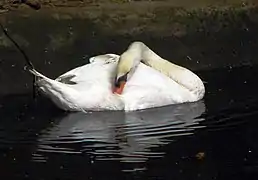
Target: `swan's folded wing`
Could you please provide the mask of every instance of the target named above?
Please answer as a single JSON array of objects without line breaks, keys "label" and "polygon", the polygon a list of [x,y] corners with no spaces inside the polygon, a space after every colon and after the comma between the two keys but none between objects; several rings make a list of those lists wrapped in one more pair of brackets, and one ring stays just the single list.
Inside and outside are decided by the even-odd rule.
[{"label": "swan's folded wing", "polygon": [[[89,60],[90,64],[88,64],[78,67],[67,72],[56,78],[56,82],[57,81],[67,84],[73,85],[92,77],[93,74],[95,74],[94,72],[90,72],[93,70],[93,66],[100,66],[112,63],[116,63],[119,59],[119,55],[113,54],[103,54],[105,55],[100,55],[92,57]],[[96,70],[95,68],[94,70]]]},{"label": "swan's folded wing", "polygon": [[77,77],[83,73],[83,71],[87,70],[87,65],[83,65],[85,66],[78,67],[67,72],[61,75],[55,79],[55,80],[63,83],[72,85],[73,84],[77,84],[77,80],[76,80],[77,78],[75,77]]}]

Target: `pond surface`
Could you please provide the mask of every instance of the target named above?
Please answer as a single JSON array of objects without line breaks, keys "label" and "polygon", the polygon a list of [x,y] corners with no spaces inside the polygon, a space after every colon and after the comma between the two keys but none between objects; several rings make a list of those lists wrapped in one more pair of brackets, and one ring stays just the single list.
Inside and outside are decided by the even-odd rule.
[{"label": "pond surface", "polygon": [[143,41],[153,50],[163,57],[192,70],[206,82],[206,94],[204,99],[198,102],[170,106],[129,113],[117,112],[73,113],[66,113],[56,108],[50,100],[39,95],[34,102],[31,92],[31,76],[23,69],[24,63],[20,54],[5,36],[0,31],[0,168],[0,179],[64,180],[95,179],[111,180],[134,179],[148,179],[159,180],[163,179],[184,180],[230,180],[257,179],[258,175],[258,88],[257,84],[258,70],[257,64],[258,54],[255,50],[258,46],[258,25],[256,21],[248,19],[243,15],[244,22],[226,25],[223,32],[218,32],[213,27],[213,19],[205,31],[194,30],[193,32],[179,38],[161,34],[155,36],[146,32],[136,35],[118,35],[114,33],[103,33],[103,27],[83,19],[60,19],[55,14],[53,19],[32,17],[15,13],[7,18],[4,24],[8,31],[27,53],[38,70],[51,78],[55,77],[77,66],[87,63],[90,56],[108,53],[121,54],[132,41]]},{"label": "pond surface", "polygon": [[65,113],[59,110],[47,99],[40,96],[34,102],[30,93],[0,96],[0,165],[1,169],[0,173],[1,179],[8,179],[12,178],[21,179],[127,179],[176,179],[180,180],[191,179],[201,179],[205,180],[214,179],[257,179],[258,171],[258,133],[257,129],[258,123],[258,89],[257,85],[258,67],[244,66],[246,67],[217,69],[210,71],[195,72],[206,82],[207,93],[202,101],[151,109],[138,112],[125,113],[119,112],[73,113]]}]

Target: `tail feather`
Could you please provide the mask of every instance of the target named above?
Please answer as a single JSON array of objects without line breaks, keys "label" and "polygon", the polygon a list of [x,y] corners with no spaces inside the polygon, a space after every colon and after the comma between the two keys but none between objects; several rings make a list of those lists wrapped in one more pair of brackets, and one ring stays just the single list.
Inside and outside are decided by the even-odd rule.
[{"label": "tail feather", "polygon": [[41,79],[37,80],[36,84],[42,89],[43,89],[54,92],[58,92],[71,91],[71,89],[67,86],[68,85],[61,82],[51,79],[45,76],[34,69],[30,69],[29,72],[38,78],[40,78]]},{"label": "tail feather", "polygon": [[60,108],[66,110],[72,110],[77,108],[74,98],[77,98],[77,93],[74,89],[69,87],[68,85],[49,78],[40,73],[33,68],[29,70],[29,72],[39,79],[36,83],[39,89],[48,97]]},{"label": "tail feather", "polygon": [[34,69],[30,69],[29,72],[33,74],[34,76],[39,77],[45,79],[49,79],[47,77],[38,72]]}]

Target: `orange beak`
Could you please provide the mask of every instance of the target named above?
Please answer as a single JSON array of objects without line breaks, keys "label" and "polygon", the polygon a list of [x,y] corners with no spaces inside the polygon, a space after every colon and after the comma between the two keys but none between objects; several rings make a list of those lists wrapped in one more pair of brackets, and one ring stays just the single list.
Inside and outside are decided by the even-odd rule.
[{"label": "orange beak", "polygon": [[126,83],[126,81],[121,81],[119,87],[114,87],[113,92],[114,93],[121,95],[123,91],[124,87]]}]

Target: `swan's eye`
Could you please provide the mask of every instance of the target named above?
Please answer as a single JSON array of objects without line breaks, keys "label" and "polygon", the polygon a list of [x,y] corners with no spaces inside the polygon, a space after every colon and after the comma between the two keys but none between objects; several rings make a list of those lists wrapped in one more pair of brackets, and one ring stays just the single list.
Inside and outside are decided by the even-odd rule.
[{"label": "swan's eye", "polygon": [[115,85],[115,87],[120,87],[121,83],[126,82],[127,82],[127,77],[128,73],[124,74],[126,75],[121,76],[118,78],[116,78]]},{"label": "swan's eye", "polygon": [[125,85],[127,81],[127,75],[129,73],[126,73],[126,74],[121,76],[117,78],[116,79],[113,90],[113,93],[118,94],[120,94],[121,95],[125,86]]}]

